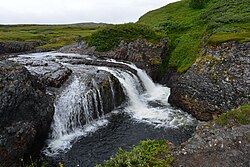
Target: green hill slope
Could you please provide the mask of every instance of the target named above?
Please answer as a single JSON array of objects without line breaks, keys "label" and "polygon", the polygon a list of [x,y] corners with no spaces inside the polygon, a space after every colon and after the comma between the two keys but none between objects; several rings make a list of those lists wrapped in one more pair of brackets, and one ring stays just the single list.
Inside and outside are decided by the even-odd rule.
[{"label": "green hill slope", "polygon": [[[165,33],[170,39],[170,53],[165,62],[164,67],[173,67],[177,68],[179,73],[186,71],[194,62],[201,53],[202,45],[207,43],[212,44],[235,40],[241,42],[250,41],[250,0],[183,0],[168,5],[156,10],[149,12],[140,18],[138,22],[140,24],[145,24],[151,26],[156,30]],[[196,1],[204,3],[197,8],[193,7],[191,1],[195,2]]]},{"label": "green hill slope", "polygon": [[105,26],[105,24],[83,23],[82,24],[56,25],[0,25],[0,42],[25,42],[27,43],[38,42],[42,44],[41,46],[37,47],[37,49],[57,49],[66,45],[71,44],[79,40],[85,39],[98,29],[101,27]]}]

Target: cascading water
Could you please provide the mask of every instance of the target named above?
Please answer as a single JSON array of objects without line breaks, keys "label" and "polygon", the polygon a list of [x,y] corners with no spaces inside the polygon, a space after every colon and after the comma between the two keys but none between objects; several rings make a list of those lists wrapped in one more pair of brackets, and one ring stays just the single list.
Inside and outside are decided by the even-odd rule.
[{"label": "cascading water", "polygon": [[167,99],[169,95],[169,88],[159,85],[155,85],[146,73],[139,69],[134,66],[132,68],[136,69],[141,80],[147,91],[140,93],[137,88],[140,82],[138,77],[133,74],[129,72],[115,69],[111,69],[107,67],[98,67],[99,70],[103,70],[108,72],[115,76],[123,86],[129,100],[129,105],[125,109],[130,115],[138,121],[142,121],[148,123],[153,124],[157,127],[176,127],[185,125],[192,124],[192,118],[188,115],[179,110],[173,109],[168,105]]},{"label": "cascading water", "polygon": [[[86,91],[86,87],[83,80],[82,82],[80,78],[75,77],[71,83],[57,98],[55,104],[55,108],[54,121],[51,127],[52,129],[51,139],[49,141],[48,147],[44,151],[45,155],[52,156],[59,154],[59,153],[70,149],[72,145],[72,141],[78,137],[86,135],[90,132],[94,131],[99,127],[106,125],[108,121],[103,118],[104,115],[102,103],[100,91],[94,79],[92,81],[94,88],[90,90]],[[97,120],[93,120],[94,111],[99,119]]]},{"label": "cascading water", "polygon": [[[24,62],[31,59],[35,61],[41,61],[41,60],[57,62],[73,71],[69,80],[60,90],[60,92],[57,96],[54,104],[55,108],[54,120],[51,126],[51,133],[46,146],[42,151],[47,157],[51,157],[57,161],[59,156],[66,166],[94,166],[96,162],[101,162],[114,154],[119,147],[124,147],[133,145],[144,139],[167,139],[174,143],[180,143],[188,138],[193,130],[195,121],[190,115],[179,110],[171,108],[168,102],[168,97],[170,93],[169,88],[155,84],[146,72],[136,67],[135,65],[113,60],[97,60],[112,63],[125,65],[134,70],[133,72],[118,68],[89,66],[71,63],[80,59],[95,60],[91,57],[74,54],[66,54],[50,52],[46,53],[39,53],[27,55],[22,55],[18,58],[13,60]],[[99,71],[104,71],[114,76],[120,83],[126,96],[127,102],[109,115],[104,115],[104,102],[100,87],[93,76]],[[108,76],[107,80],[110,87],[110,99],[114,109],[117,93],[115,91],[112,79]],[[37,67],[28,66],[27,68],[31,70]],[[39,73],[47,72],[42,69]]]}]

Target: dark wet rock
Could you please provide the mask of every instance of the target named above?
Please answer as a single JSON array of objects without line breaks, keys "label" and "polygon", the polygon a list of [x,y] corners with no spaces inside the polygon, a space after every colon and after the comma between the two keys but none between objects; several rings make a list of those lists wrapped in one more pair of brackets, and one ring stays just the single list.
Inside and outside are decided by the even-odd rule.
[{"label": "dark wet rock", "polygon": [[95,68],[97,67],[85,67],[82,72],[81,70],[80,72],[82,76],[82,73],[85,73],[84,81],[83,81],[86,86],[86,91],[85,93],[90,95],[90,99],[94,100],[93,94],[93,90],[97,96],[98,106],[98,108],[95,108],[93,114],[93,118],[96,119],[98,114],[96,113],[102,110],[103,110],[104,114],[110,113],[115,108],[120,106],[125,100],[125,95],[122,87],[121,84],[116,77],[105,71],[99,70]]},{"label": "dark wet rock", "polygon": [[51,61],[39,59],[33,59],[21,57],[17,57],[12,59],[20,64],[25,65],[25,67],[29,70],[31,74],[38,77],[46,86],[53,87],[60,87],[68,78],[71,75],[72,71],[66,67],[59,63],[55,62],[52,59]]},{"label": "dark wet rock", "polygon": [[167,52],[167,48],[166,46],[168,39],[166,38],[167,39],[163,39],[157,44],[149,42],[145,39],[138,39],[132,42],[121,41],[121,42],[118,47],[115,48],[110,51],[106,52],[97,52],[94,47],[88,47],[88,45],[84,42],[80,42],[76,44],[64,47],[59,50],[60,52],[75,53],[83,54],[88,55],[93,55],[99,57],[105,57],[114,59],[127,61],[131,62],[135,64],[140,68],[144,69],[151,76],[153,80],[159,80],[160,78],[160,66]]},{"label": "dark wet rock", "polygon": [[0,42],[0,55],[3,54],[9,53],[13,53],[24,52],[34,50],[36,46],[39,46],[43,44],[39,41],[32,41],[30,42]]},{"label": "dark wet rock", "polygon": [[175,160],[175,164],[172,166],[181,167],[209,167],[213,166],[220,167],[245,167],[250,166],[250,145],[249,141],[250,133],[250,125],[245,125],[225,126],[221,126],[214,124],[203,123],[199,123],[199,124],[193,137],[188,141],[177,148],[171,152]]},{"label": "dark wet rock", "polygon": [[161,75],[161,80],[160,78],[159,83],[165,85],[170,88],[174,87],[174,84],[176,84],[178,80],[178,79],[180,76],[175,68],[168,68],[166,72]]},{"label": "dark wet rock", "polygon": [[22,66],[9,61],[2,61],[0,64],[0,135],[0,165],[7,166],[13,166],[17,165],[20,159],[37,152],[42,147],[43,143],[47,136],[53,116],[54,111],[53,106],[53,100],[51,96],[45,94],[45,86],[39,82],[37,78],[33,76]]},{"label": "dark wet rock", "polygon": [[250,102],[250,42],[240,44],[235,42],[228,42],[220,45],[212,46],[208,46],[204,51],[204,55],[197,59],[197,60],[187,72],[183,74],[178,78],[177,82],[172,85],[171,94],[168,101],[173,105],[181,108],[186,111],[187,111],[200,120],[211,120],[215,116],[231,109]]},{"label": "dark wet rock", "polygon": [[110,67],[126,70],[131,72],[135,74],[138,72],[134,69],[124,64],[120,64],[111,62],[104,61],[94,60],[81,59],[83,60],[76,60],[64,61],[66,62],[74,65],[81,64],[87,65],[100,66]]},{"label": "dark wet rock", "polygon": [[110,113],[112,111],[116,108],[120,106],[125,100],[125,95],[121,85],[117,78],[116,78],[109,73],[105,75],[105,78],[98,83],[100,89],[101,97],[101,101],[103,106],[104,114]]}]

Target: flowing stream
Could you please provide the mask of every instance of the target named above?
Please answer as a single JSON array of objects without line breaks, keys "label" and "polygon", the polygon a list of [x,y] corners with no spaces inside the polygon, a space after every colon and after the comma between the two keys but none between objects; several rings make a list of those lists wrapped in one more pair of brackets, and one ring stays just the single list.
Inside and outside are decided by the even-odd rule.
[{"label": "flowing stream", "polygon": [[[96,163],[101,163],[106,160],[111,156],[115,154],[119,147],[126,149],[144,139],[166,139],[178,145],[189,138],[193,131],[196,123],[196,120],[186,113],[180,110],[171,107],[168,102],[170,92],[170,88],[154,83],[152,80],[144,71],[131,64],[108,59],[109,60],[99,60],[118,64],[122,64],[136,71],[136,73],[124,69],[101,66],[89,66],[69,63],[65,60],[71,60],[73,56],[78,59],[85,59],[94,60],[94,57],[83,56],[75,54],[66,54],[51,52],[47,53],[41,53],[26,55],[21,55],[18,57],[39,60],[54,61],[60,63],[73,71],[69,80],[58,93],[54,104],[55,108],[54,120],[51,126],[51,134],[44,149],[42,150],[43,158],[55,164],[60,161],[67,166],[79,166],[88,167],[95,166]],[[89,82],[87,74],[83,71],[87,69],[90,71],[102,71],[108,73],[117,78],[121,85],[127,100],[122,105],[117,107],[110,114],[104,114],[103,102],[101,96],[101,91],[94,77]],[[108,76],[108,80],[111,90],[112,102],[116,99],[112,80]],[[90,90],[88,85],[92,85]],[[96,118],[92,117],[96,114]],[[32,67],[27,66],[28,69]]]}]

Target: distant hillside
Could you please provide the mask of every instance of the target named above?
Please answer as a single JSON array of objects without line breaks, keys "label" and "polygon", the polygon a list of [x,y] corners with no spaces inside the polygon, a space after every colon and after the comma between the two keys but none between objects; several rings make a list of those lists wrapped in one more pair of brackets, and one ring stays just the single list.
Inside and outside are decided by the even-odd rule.
[{"label": "distant hillside", "polygon": [[148,25],[152,27],[156,30],[165,33],[170,39],[170,53],[165,62],[164,67],[176,67],[180,73],[186,71],[194,62],[201,52],[202,45],[207,43],[212,44],[235,40],[241,42],[250,41],[250,0],[183,0],[168,5],[156,10],[147,13],[139,19],[138,23]]},{"label": "distant hillside", "polygon": [[107,24],[99,23],[77,23],[79,24],[57,25],[0,25],[0,43],[8,43],[10,42],[31,44],[36,46],[36,49],[44,49],[48,50],[53,49],[57,49],[66,45],[68,45],[76,42],[80,40],[88,38],[91,34],[101,27],[105,26]]}]

